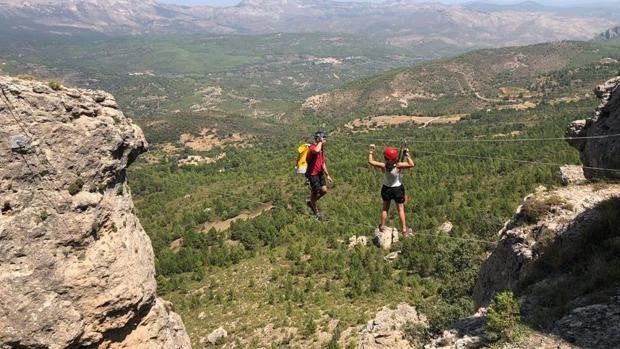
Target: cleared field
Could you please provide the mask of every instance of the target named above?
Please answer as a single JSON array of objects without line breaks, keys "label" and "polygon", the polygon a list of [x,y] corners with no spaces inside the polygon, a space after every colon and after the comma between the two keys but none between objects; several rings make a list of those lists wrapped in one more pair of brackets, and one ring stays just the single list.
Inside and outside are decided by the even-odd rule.
[{"label": "cleared field", "polygon": [[439,124],[447,124],[456,123],[469,114],[451,114],[453,115],[432,116],[434,117],[426,116],[394,115],[384,115],[354,120],[345,124],[345,128],[354,130],[359,128],[366,129],[374,129],[388,126],[406,124],[412,124],[421,125],[422,128],[430,125]]}]

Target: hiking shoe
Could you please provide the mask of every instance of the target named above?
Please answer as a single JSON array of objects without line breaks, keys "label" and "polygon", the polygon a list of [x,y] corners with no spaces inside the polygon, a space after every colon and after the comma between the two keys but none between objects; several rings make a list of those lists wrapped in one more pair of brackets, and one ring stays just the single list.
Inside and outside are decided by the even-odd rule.
[{"label": "hiking shoe", "polygon": [[318,211],[315,215],[315,219],[318,221],[322,221],[323,219],[322,214],[319,212]]},{"label": "hiking shoe", "polygon": [[409,227],[402,232],[403,236],[408,237],[414,236],[413,235],[413,230]]}]

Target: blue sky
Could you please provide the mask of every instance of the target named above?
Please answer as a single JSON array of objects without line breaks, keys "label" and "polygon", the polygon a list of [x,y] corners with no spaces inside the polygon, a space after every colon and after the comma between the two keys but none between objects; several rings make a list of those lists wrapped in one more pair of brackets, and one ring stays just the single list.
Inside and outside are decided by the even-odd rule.
[{"label": "blue sky", "polygon": [[[160,0],[161,2],[168,3],[172,3],[182,5],[198,5],[221,6],[233,6],[240,2],[240,0]],[[542,0],[537,2],[550,5],[590,5],[600,3],[600,1],[592,0]],[[513,3],[520,2],[522,1],[499,0],[495,1],[489,0],[488,1],[482,0],[444,0],[438,2],[449,3],[459,3],[475,1],[480,1],[494,3]],[[368,0],[374,2],[378,2],[381,0]],[[342,1],[356,1],[354,0],[339,0]]]}]

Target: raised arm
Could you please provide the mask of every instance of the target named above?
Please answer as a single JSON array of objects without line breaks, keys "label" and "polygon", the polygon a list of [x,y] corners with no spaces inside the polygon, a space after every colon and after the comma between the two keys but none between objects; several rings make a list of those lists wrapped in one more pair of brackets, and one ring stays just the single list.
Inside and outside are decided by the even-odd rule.
[{"label": "raised arm", "polygon": [[375,161],[373,157],[373,153],[376,145],[372,144],[369,146],[368,159],[368,163],[374,167],[383,169],[384,167],[385,169],[385,164],[381,162]]},{"label": "raised arm", "polygon": [[324,140],[319,140],[318,143],[315,144],[314,147],[311,148],[311,152],[315,153],[316,154],[320,153],[322,151],[323,141]]},{"label": "raised arm", "polygon": [[411,168],[415,166],[415,164],[412,159],[410,155],[409,149],[405,148],[403,151],[405,158],[406,161],[404,162],[400,162],[396,165],[399,169],[404,168]]}]

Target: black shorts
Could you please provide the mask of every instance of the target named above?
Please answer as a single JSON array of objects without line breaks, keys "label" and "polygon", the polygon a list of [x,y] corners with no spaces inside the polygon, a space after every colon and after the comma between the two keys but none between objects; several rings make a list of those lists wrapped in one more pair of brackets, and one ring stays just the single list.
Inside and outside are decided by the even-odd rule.
[{"label": "black shorts", "polygon": [[308,175],[306,176],[310,187],[312,192],[318,193],[321,192],[321,187],[326,186],[326,181],[325,177],[323,173],[319,173],[321,174],[313,175]]},{"label": "black shorts", "polygon": [[388,187],[384,185],[381,190],[381,196],[384,201],[389,201],[393,200],[397,203],[401,204],[405,202],[405,189],[403,185],[401,185],[397,187]]}]

